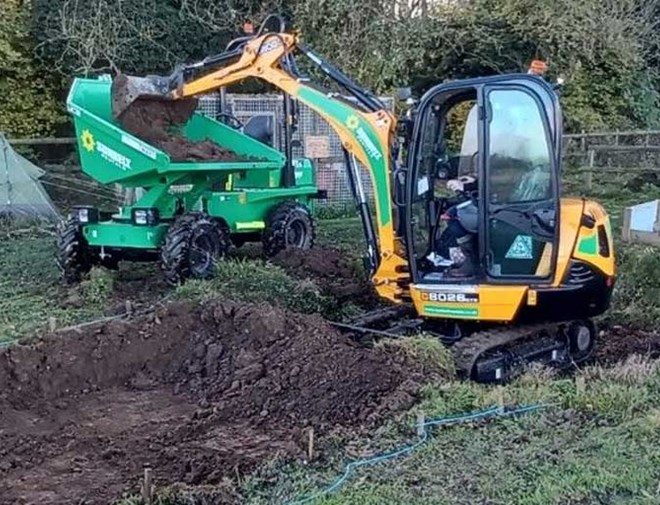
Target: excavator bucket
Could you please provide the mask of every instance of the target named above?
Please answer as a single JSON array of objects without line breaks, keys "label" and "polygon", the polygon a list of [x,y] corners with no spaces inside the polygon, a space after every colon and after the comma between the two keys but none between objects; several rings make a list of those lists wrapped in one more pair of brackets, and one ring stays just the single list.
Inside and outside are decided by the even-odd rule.
[{"label": "excavator bucket", "polygon": [[112,113],[116,119],[138,99],[159,100],[169,100],[173,98],[170,95],[171,90],[170,83],[170,79],[159,76],[136,77],[123,74],[119,74],[113,81],[111,90],[112,102]]}]

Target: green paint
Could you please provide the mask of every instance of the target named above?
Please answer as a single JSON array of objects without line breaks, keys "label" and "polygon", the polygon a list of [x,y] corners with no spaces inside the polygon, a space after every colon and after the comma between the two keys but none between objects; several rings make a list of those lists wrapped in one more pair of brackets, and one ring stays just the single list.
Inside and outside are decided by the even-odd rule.
[{"label": "green paint", "polygon": [[582,254],[593,255],[597,254],[598,249],[598,245],[596,233],[592,235],[581,239],[578,246],[578,252]]},{"label": "green paint", "polygon": [[378,209],[379,225],[384,226],[389,225],[392,219],[388,184],[389,170],[387,154],[380,143],[377,134],[370,124],[357,115],[353,108],[316,90],[309,88],[301,88],[298,97],[316,111],[329,115],[338,122],[352,130],[356,140],[360,143],[370,160],[371,164],[367,168],[372,176]]},{"label": "green paint", "polygon": [[[176,132],[193,141],[210,140],[222,147],[236,153],[239,159],[205,162],[172,162],[169,155],[124,131],[112,115],[111,106],[111,81],[107,79],[75,79],[66,103],[75,125],[82,170],[102,184],[120,183],[126,187],[149,188],[134,206],[123,206],[112,220],[84,226],[84,232],[90,246],[151,249],[159,248],[167,231],[170,219],[183,208],[185,212],[204,209],[212,216],[224,219],[233,233],[247,233],[262,229],[268,213],[275,206],[285,201],[295,200],[308,205],[311,196],[317,193],[314,168],[309,160],[295,161],[295,187],[281,187],[282,172],[286,159],[279,151],[217,121],[196,113]],[[133,208],[156,208],[164,222],[155,227],[137,226],[130,221]],[[227,183],[233,180],[233,188],[227,192]]]},{"label": "green paint", "polygon": [[465,308],[445,307],[434,305],[425,305],[423,310],[426,314],[433,315],[437,315],[451,317],[463,317],[478,318],[478,308]]},{"label": "green paint", "polygon": [[160,245],[168,228],[168,224],[161,224],[153,227],[143,226],[136,226],[129,223],[106,222],[84,225],[83,230],[84,234],[90,246],[98,246],[126,248],[157,249]]}]

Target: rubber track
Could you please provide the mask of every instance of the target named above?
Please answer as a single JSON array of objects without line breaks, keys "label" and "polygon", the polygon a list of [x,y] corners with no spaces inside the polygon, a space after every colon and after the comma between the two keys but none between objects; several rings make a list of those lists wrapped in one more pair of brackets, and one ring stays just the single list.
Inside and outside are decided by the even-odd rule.
[{"label": "rubber track", "polygon": [[286,239],[285,235],[287,223],[292,212],[297,211],[304,212],[307,216],[309,221],[311,233],[311,238],[309,248],[313,247],[316,235],[316,224],[308,208],[304,205],[298,202],[292,201],[288,201],[280,204],[272,210],[267,219],[267,226],[262,241],[264,254],[268,257],[272,257],[286,248]]},{"label": "rubber track", "polygon": [[484,353],[493,349],[509,345],[515,342],[538,334],[544,331],[548,331],[551,335],[555,335],[560,324],[544,324],[497,328],[476,332],[460,340],[452,345],[451,349],[454,356],[458,371],[470,376],[479,357]]}]

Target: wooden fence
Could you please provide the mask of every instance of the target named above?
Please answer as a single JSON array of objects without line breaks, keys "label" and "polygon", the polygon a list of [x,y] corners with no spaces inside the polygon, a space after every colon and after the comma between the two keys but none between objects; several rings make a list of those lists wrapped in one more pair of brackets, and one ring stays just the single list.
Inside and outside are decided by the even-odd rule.
[{"label": "wooden fence", "polygon": [[[582,175],[585,190],[590,191],[593,187],[593,177],[595,173],[604,173],[616,175],[629,174],[646,174],[651,173],[660,174],[660,130],[631,130],[625,131],[597,132],[569,134],[564,135],[564,155],[565,164],[569,167],[569,173]],[[620,162],[623,155],[628,158],[624,163]],[[618,160],[614,165],[612,160]]]},{"label": "wooden fence", "polygon": [[[564,150],[564,158],[572,168],[569,172],[581,174],[586,190],[590,191],[593,186],[593,179],[594,173],[628,174],[641,173],[660,173],[660,130],[632,130],[628,131],[592,132],[565,134],[563,138]],[[654,154],[653,164],[631,164],[623,166],[612,166],[608,163],[598,163],[608,156],[621,153],[638,154]],[[74,145],[76,141],[75,137],[52,138],[31,138],[8,139],[10,144],[18,146]]]}]

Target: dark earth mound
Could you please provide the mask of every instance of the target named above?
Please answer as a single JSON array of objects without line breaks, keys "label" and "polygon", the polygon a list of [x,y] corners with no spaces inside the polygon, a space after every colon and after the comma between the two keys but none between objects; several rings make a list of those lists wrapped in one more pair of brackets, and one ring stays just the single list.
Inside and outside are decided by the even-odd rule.
[{"label": "dark earth mound", "polygon": [[340,250],[329,248],[314,248],[304,251],[293,248],[282,252],[271,259],[273,263],[283,268],[291,275],[299,279],[311,279],[320,287],[323,292],[332,296],[340,302],[352,302],[364,307],[374,306],[379,303],[373,287],[368,280],[365,273],[353,260]]},{"label": "dark earth mound", "polygon": [[[47,336],[37,343],[12,347],[0,352],[0,496],[0,503],[107,503],[125,491],[136,492],[143,465],[151,464],[158,486],[179,482],[191,484],[216,484],[251,469],[278,454],[302,458],[303,429],[312,426],[317,434],[374,426],[384,414],[404,409],[414,402],[424,377],[421,367],[399,352],[388,348],[366,349],[334,331],[318,316],[304,316],[263,305],[244,305],[215,301],[202,305],[172,304],[149,315],[127,321],[120,320],[80,332]],[[236,502],[230,497],[217,503]]]},{"label": "dark earth mound", "polygon": [[655,359],[660,357],[660,331],[651,331],[634,329],[620,326],[613,326],[603,331],[597,340],[596,357],[597,361],[605,364],[614,363],[622,360],[631,355],[636,354]]},{"label": "dark earth mound", "polygon": [[[164,151],[170,155],[171,160],[175,162],[194,161],[238,161],[243,159],[233,152],[223,149],[210,140],[192,141],[173,132],[176,128],[186,123],[196,109],[198,103],[196,99],[165,100],[143,99],[137,99],[125,110],[119,115],[118,120],[126,131]],[[115,78],[113,90],[120,89],[126,83],[126,76],[120,75]]]}]

